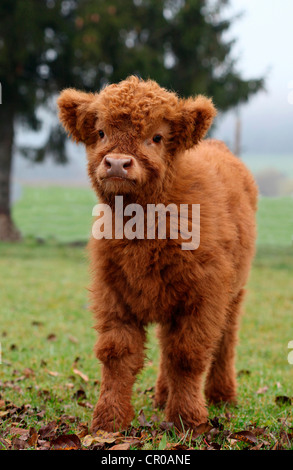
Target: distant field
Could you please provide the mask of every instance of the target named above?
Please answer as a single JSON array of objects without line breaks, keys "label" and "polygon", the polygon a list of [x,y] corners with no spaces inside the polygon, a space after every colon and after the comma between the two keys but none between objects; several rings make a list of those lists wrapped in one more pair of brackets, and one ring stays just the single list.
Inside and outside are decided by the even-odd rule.
[{"label": "distant field", "polygon": [[[24,186],[23,191],[23,197],[14,206],[14,213],[15,221],[25,236],[54,239],[63,242],[86,241],[90,234],[92,218],[92,209],[97,202],[92,190],[85,188],[60,187],[49,186],[44,188]],[[261,198],[259,202],[258,221],[258,245],[267,245],[288,246],[292,245],[293,229],[293,198],[289,197],[282,198]]]},{"label": "distant field", "polygon": [[279,171],[289,178],[293,178],[293,154],[289,154],[287,155],[283,154],[279,156],[277,155],[258,154],[258,155],[249,154],[245,155],[241,155],[241,158],[254,174],[255,174],[269,168],[274,169]]},{"label": "distant field", "polygon": [[24,186],[22,197],[14,206],[14,217],[24,236],[35,237],[54,240],[62,242],[82,241],[86,241],[89,237],[91,229],[92,213],[93,206],[97,203],[93,192],[85,188],[63,187],[58,186],[36,187]]}]

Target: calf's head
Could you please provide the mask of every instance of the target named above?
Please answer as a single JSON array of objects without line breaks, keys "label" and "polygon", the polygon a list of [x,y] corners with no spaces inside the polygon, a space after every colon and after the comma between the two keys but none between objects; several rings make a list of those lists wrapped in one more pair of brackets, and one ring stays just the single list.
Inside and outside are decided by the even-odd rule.
[{"label": "calf's head", "polygon": [[162,88],[156,82],[149,80],[145,81],[133,76],[117,84],[109,85],[98,93],[86,93],[72,89],[65,89],[60,95],[58,102],[60,119],[64,127],[76,142],[84,143],[87,151],[89,176],[96,191],[101,198],[108,199],[116,195],[156,194],[164,189],[165,182],[172,180],[171,175],[176,173],[176,165],[180,163],[180,154],[198,143],[205,135],[211,124],[216,112],[211,100],[201,95],[194,98],[180,99],[177,95]]}]

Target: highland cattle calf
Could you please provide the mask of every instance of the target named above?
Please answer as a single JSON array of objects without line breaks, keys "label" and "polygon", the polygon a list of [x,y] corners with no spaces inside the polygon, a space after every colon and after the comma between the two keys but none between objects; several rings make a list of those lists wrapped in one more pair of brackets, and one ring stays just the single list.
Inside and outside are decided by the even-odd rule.
[{"label": "highland cattle calf", "polygon": [[[192,205],[200,206],[200,241],[188,249],[181,249],[185,234],[180,229],[171,237],[172,221],[171,211],[165,213],[167,236],[147,237],[147,222],[140,233],[145,236],[130,236],[120,231],[118,236],[92,237],[89,246],[92,276],[91,297],[98,335],[95,352],[102,365],[102,376],[99,399],[94,411],[92,430],[101,429],[110,431],[127,428],[134,416],[131,400],[133,384],[144,363],[144,350],[147,324],[157,324],[161,356],[155,394],[155,404],[165,408],[166,419],[174,423],[176,427],[194,428],[208,418],[206,402],[234,402],[236,398],[236,385],[234,364],[238,325],[244,290],[254,253],[255,237],[255,214],[257,202],[257,189],[252,176],[239,158],[235,157],[223,143],[215,140],[202,140],[209,128],[216,113],[212,101],[204,96],[182,99],[150,80],[145,81],[133,76],[117,84],[113,84],[94,94],[68,89],[61,93],[58,102],[62,124],[75,141],[84,143],[87,151],[89,177],[100,202],[112,210],[113,231],[119,222],[114,208],[118,200],[123,209],[122,222],[129,223],[133,207],[142,207],[146,218],[148,207],[176,207],[187,206],[188,233],[192,233]],[[156,218],[153,229],[159,228]]]}]

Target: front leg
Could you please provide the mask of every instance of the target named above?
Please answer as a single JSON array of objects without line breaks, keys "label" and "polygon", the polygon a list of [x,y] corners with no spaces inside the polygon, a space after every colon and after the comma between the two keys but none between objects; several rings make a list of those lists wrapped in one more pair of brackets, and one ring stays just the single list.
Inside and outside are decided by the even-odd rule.
[{"label": "front leg", "polygon": [[179,311],[169,324],[161,325],[160,334],[160,340],[162,351],[162,361],[161,366],[168,385],[167,403],[165,411],[167,421],[173,422],[178,429],[193,429],[200,424],[207,421],[208,414],[202,391],[202,385],[204,374],[208,368],[214,351],[218,343],[225,320],[225,309],[216,304],[213,307],[210,303],[203,303],[192,311]]},{"label": "front leg", "polygon": [[144,350],[145,334],[144,329],[136,324],[124,323],[117,320],[117,322],[111,321],[111,325],[100,329],[100,334],[95,349],[96,355],[102,363],[102,379],[99,399],[94,411],[91,430],[94,431],[101,429],[108,431],[116,431],[124,429],[128,427],[134,415],[131,400],[132,390],[136,375],[143,366],[144,358]]}]

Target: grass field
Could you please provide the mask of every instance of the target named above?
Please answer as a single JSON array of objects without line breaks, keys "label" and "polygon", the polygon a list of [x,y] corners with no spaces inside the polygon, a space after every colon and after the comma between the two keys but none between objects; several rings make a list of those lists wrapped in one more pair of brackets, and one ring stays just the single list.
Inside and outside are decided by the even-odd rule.
[{"label": "grass field", "polygon": [[[76,433],[87,448],[87,429],[99,389],[100,368],[93,354],[95,335],[91,314],[87,307],[88,274],[86,252],[83,244],[89,236],[92,208],[96,201],[89,190],[73,188],[28,188],[14,209],[15,220],[25,236],[21,244],[0,244],[1,303],[0,308],[0,337],[2,356],[0,367],[0,448],[33,448],[47,445],[43,430],[44,426],[56,421],[59,435],[67,428],[69,433]],[[261,199],[258,216],[259,230],[257,254],[249,282],[245,313],[243,317],[237,354],[239,398],[237,407],[210,407],[210,415],[215,427],[214,434],[203,434],[194,440],[188,435],[176,435],[173,431],[167,432],[161,422],[165,417],[161,411],[153,409],[152,401],[153,389],[158,368],[158,350],[151,326],[149,330],[148,355],[145,368],[138,378],[133,395],[136,417],[128,439],[135,434],[138,444],[131,444],[129,448],[167,449],[182,445],[188,448],[210,448],[240,449],[254,444],[260,448],[276,448],[293,449],[293,426],[292,403],[293,366],[288,363],[288,343],[293,340],[292,304],[293,298],[293,251],[292,247],[293,225],[293,199]],[[35,442],[24,439],[21,429],[25,431],[34,429],[44,438]],[[255,437],[238,438],[231,434],[249,430]],[[115,438],[111,444],[97,439],[94,443],[98,449],[113,445]],[[142,415],[152,426],[144,425]]]}]

